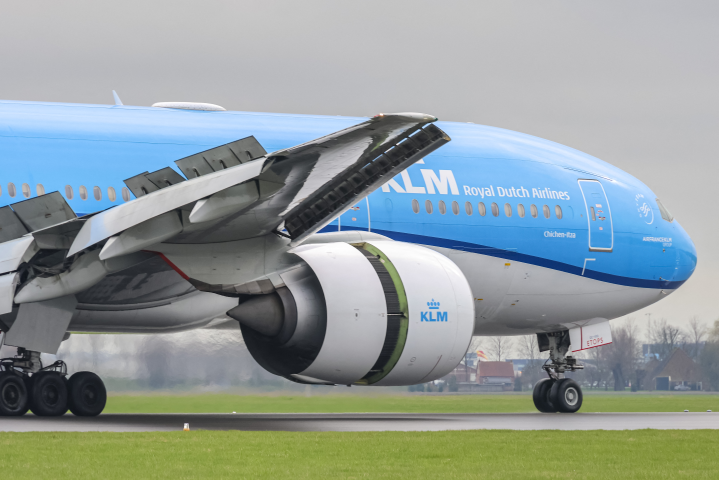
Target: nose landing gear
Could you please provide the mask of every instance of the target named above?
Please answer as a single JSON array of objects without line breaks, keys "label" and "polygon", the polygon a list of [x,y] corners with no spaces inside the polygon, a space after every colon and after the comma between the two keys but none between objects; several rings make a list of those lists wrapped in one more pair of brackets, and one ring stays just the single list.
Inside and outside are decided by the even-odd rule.
[{"label": "nose landing gear", "polygon": [[58,361],[46,367],[42,366],[39,353],[19,348],[17,357],[0,359],[0,416],[22,416],[29,410],[39,416],[61,416],[69,410],[74,414],[80,416],[95,416],[101,413],[106,403],[106,390],[101,378],[91,372],[77,372],[67,380],[67,367],[63,361]]},{"label": "nose landing gear", "polygon": [[541,351],[550,350],[550,362],[542,366],[549,378],[543,379],[536,383],[533,392],[533,400],[536,408],[543,413],[575,413],[581,408],[583,400],[582,388],[573,380],[564,376],[565,371],[576,371],[585,367],[577,363],[576,359],[566,355],[569,348],[569,335],[567,331],[542,334],[538,334],[538,341]]}]

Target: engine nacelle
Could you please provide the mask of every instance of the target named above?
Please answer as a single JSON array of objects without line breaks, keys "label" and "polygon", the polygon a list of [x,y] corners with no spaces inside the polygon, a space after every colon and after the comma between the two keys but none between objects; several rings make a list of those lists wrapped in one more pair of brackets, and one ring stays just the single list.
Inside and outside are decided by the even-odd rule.
[{"label": "engine nacelle", "polygon": [[259,296],[243,303],[227,313],[240,322],[248,349],[256,360],[271,372],[300,382],[389,386],[417,384],[437,379],[449,373],[462,359],[470,343],[474,326],[474,301],[468,282],[458,267],[448,258],[428,248],[395,241],[370,241],[362,244],[332,243],[303,245],[291,251],[306,262],[280,275],[284,284],[276,293]]}]

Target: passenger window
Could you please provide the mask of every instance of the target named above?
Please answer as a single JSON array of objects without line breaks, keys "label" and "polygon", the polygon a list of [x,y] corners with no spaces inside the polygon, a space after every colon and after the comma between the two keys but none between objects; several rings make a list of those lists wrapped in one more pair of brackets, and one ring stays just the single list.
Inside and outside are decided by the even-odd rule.
[{"label": "passenger window", "polygon": [[550,218],[550,210],[548,206],[546,205],[544,205],[543,208],[543,213],[545,218]]},{"label": "passenger window", "polygon": [[460,214],[459,213],[459,207],[458,202],[454,201],[452,203],[452,212],[456,215]]},{"label": "passenger window", "polygon": [[2,194],[2,189],[0,185],[0,197]]},{"label": "passenger window", "polygon": [[485,216],[486,214],[486,207],[484,203],[482,202],[481,201],[478,205],[478,212],[480,215],[481,216]]},{"label": "passenger window", "polygon": [[433,212],[433,206],[431,201],[430,200],[426,200],[425,203],[425,207],[428,214],[432,214]]},{"label": "passenger window", "polygon": [[128,188],[127,187],[123,187],[121,192],[122,196],[122,197],[125,202],[130,201],[130,192]]},{"label": "passenger window", "polygon": [[596,221],[596,217],[594,207],[592,207],[594,206],[590,207],[590,212],[592,221]]},{"label": "passenger window", "polygon": [[440,200],[438,203],[440,214],[444,215],[445,213],[446,215],[446,206],[444,201]]},{"label": "passenger window", "polygon": [[415,214],[418,214],[420,209],[419,204],[419,202],[415,199],[413,199],[412,202],[412,209]]},{"label": "passenger window", "polygon": [[505,214],[507,217],[511,217],[512,215],[512,208],[510,204],[509,203],[505,203],[504,208]]},{"label": "passenger window", "polygon": [[73,188],[69,185],[66,185],[65,190],[65,194],[67,199],[72,200],[74,196]]},{"label": "passenger window", "polygon": [[538,214],[538,210],[536,206],[537,205],[531,204],[530,209],[530,213],[533,218],[537,218]]},{"label": "passenger window", "polygon": [[517,207],[518,214],[520,218],[524,218],[525,216],[525,209],[523,205],[524,204],[518,204]]},{"label": "passenger window", "polygon": [[16,188],[14,184],[15,183],[8,183],[8,194],[12,197],[14,198],[16,195]]},{"label": "passenger window", "polygon": [[41,184],[37,184],[36,187],[36,191],[38,196],[46,195],[45,194],[45,190],[43,185]]},{"label": "passenger window", "polygon": [[116,193],[114,188],[112,187],[108,187],[108,197],[111,202],[115,202],[116,200]]},{"label": "passenger window", "polygon": [[93,193],[95,200],[100,201],[102,198],[102,192],[100,188],[101,187],[95,186],[93,188]]},{"label": "passenger window", "polygon": [[491,209],[493,216],[497,217],[499,214],[499,209],[497,204],[493,202],[491,205]]},{"label": "passenger window", "polygon": [[31,195],[31,190],[29,184],[25,183],[23,183],[21,187],[23,196],[28,199]]},{"label": "passenger window", "polygon": [[555,208],[555,214],[557,219],[562,219],[563,215],[563,213],[561,207],[558,205],[556,205]]},{"label": "passenger window", "polygon": [[473,214],[473,210],[472,205],[470,202],[466,202],[465,205],[465,211],[468,216],[470,216]]},{"label": "passenger window", "polygon": [[88,196],[88,193],[86,187],[81,185],[79,188],[79,194],[81,199],[83,200],[87,200]]}]

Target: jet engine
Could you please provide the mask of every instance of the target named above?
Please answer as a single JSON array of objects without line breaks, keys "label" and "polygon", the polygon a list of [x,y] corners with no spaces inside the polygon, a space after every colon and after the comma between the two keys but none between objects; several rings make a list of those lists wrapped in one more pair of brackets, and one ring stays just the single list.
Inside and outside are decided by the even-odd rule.
[{"label": "jet engine", "polygon": [[360,244],[334,243],[302,245],[290,251],[304,260],[295,267],[280,274],[273,293],[254,296],[227,313],[239,321],[247,347],[255,359],[270,372],[301,383],[347,384],[388,386],[409,385],[431,381],[446,375],[462,360],[471,340],[474,323],[474,301],[468,282],[460,270],[450,259],[428,248],[406,243],[380,240]]}]

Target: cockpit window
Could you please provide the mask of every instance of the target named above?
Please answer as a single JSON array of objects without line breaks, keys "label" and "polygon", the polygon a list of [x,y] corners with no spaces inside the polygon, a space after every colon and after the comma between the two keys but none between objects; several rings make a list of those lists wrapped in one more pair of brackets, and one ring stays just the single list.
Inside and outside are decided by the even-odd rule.
[{"label": "cockpit window", "polygon": [[660,211],[661,215],[661,217],[665,220],[669,222],[672,222],[674,218],[672,215],[666,208],[658,198],[656,198],[656,202]]}]

